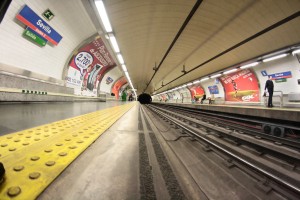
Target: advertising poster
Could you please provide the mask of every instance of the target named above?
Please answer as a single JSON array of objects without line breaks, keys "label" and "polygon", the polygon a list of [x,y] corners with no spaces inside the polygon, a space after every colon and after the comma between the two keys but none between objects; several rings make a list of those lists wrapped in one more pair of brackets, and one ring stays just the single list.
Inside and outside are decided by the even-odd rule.
[{"label": "advertising poster", "polygon": [[112,88],[112,93],[114,93],[117,100],[118,98],[119,100],[120,95],[119,97],[119,92],[122,86],[126,84],[127,83],[127,79],[124,77],[121,78],[115,82],[115,83]]},{"label": "advertising poster", "polygon": [[162,94],[161,97],[162,97],[162,101],[166,102],[166,101],[170,100],[169,99],[167,94]]},{"label": "advertising poster", "polygon": [[203,88],[199,85],[195,85],[187,88],[190,90],[191,94],[191,98],[194,99],[195,96],[197,99],[201,98],[204,94],[205,93]]},{"label": "advertising poster", "polygon": [[250,69],[245,69],[240,71],[220,77],[220,80],[224,88],[225,92],[225,100],[227,101],[248,102],[258,102],[260,101],[259,90],[259,86],[257,78],[253,71]]},{"label": "advertising poster", "polygon": [[116,64],[112,57],[108,51],[100,36],[96,36],[94,40],[87,44],[81,47],[75,55],[73,55],[69,63],[69,67],[68,72],[66,79],[68,87],[74,88],[76,94],[86,96],[97,96],[97,89],[103,77],[107,71],[116,66]]},{"label": "advertising poster", "polygon": [[219,94],[219,90],[217,85],[212,85],[214,86],[208,86],[208,87],[210,94]]}]

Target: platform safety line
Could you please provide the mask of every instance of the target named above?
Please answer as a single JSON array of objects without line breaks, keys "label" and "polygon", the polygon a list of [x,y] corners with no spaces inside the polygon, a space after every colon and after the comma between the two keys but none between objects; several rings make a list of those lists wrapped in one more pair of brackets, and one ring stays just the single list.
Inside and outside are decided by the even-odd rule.
[{"label": "platform safety line", "polygon": [[[18,200],[27,200],[34,199],[71,163],[105,131],[130,109],[137,104],[136,103],[132,103],[115,107],[91,113],[90,116],[96,116],[90,119],[88,113],[84,117],[87,122],[87,126],[81,126],[71,131],[57,131],[54,137],[48,137],[33,144],[28,146],[22,150],[16,151],[0,158],[6,169],[5,180],[0,186],[0,199],[3,200],[11,199]],[[67,120],[72,121],[72,118]],[[40,126],[41,129],[44,126]]]},{"label": "platform safety line", "polygon": [[36,127],[21,131],[5,135],[0,137],[0,158],[8,155],[17,151],[23,150],[25,148],[29,145],[34,143],[41,142],[41,140],[47,140],[47,137],[54,137],[58,131],[63,132],[61,131],[67,132],[71,131],[83,125],[87,125],[85,120],[90,119],[101,116],[102,112],[105,112],[105,110],[100,110],[102,111],[98,111],[67,119],[41,126]]}]

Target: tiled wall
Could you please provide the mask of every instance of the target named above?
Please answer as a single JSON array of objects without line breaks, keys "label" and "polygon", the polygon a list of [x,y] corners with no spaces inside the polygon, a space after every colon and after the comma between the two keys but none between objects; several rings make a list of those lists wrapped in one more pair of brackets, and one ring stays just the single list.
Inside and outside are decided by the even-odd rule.
[{"label": "tiled wall", "polygon": [[[3,20],[0,25],[0,64],[3,64],[23,69],[58,79],[62,79],[62,75],[63,69],[72,51],[83,41],[97,32],[92,22],[87,14],[84,10],[81,0],[63,0],[63,4],[61,0],[13,0]],[[55,16],[48,24],[58,32],[63,38],[60,43],[56,46],[48,43],[45,47],[41,47],[33,43],[22,37],[25,26],[15,18],[17,14],[26,3],[36,14],[38,14],[42,19],[42,13],[48,8],[53,12]]]}]

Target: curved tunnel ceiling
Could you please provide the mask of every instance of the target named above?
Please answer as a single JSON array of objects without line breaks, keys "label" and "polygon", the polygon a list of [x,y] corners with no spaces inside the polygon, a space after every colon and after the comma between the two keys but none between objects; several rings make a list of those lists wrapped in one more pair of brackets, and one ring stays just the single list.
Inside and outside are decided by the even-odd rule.
[{"label": "curved tunnel ceiling", "polygon": [[[185,65],[185,70],[188,71],[250,37],[292,15],[297,15],[292,20],[286,21],[277,27],[262,34],[198,68],[159,90],[159,92],[225,68],[235,64],[290,45],[300,43],[300,21],[299,16],[300,0],[265,0],[261,1],[245,0],[229,0],[225,1],[213,0],[203,0],[198,8],[165,59],[160,68],[147,88],[146,92],[152,93],[162,85],[173,80],[182,74],[182,66]],[[134,86],[138,89],[138,93],[143,92],[154,72],[155,63],[158,65],[167,51],[176,35],[195,4],[196,0],[162,0],[158,1],[140,0],[104,0],[108,15],[121,50]]]}]

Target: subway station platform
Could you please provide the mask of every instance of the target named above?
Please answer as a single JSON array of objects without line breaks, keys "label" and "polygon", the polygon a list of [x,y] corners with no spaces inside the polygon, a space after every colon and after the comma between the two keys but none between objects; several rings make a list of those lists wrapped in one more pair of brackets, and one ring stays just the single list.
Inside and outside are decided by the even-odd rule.
[{"label": "subway station platform", "polygon": [[[259,190],[252,193],[238,184],[233,188],[226,185],[231,179],[224,175],[222,170],[217,170],[222,165],[216,161],[214,167],[199,156],[200,145],[196,148],[189,148],[196,144],[187,138],[179,142],[174,142],[178,135],[167,131],[166,127],[162,126],[159,118],[151,118],[138,102],[125,103],[119,102],[80,102],[76,103],[50,103],[14,104],[0,104],[0,111],[6,115],[1,115],[0,160],[4,165],[6,170],[4,181],[0,186],[0,200],[15,199],[19,200],[30,199],[48,200],[57,199],[63,200],[78,199],[82,200],[101,199],[209,199],[209,197],[217,199],[231,199],[235,198],[264,196],[265,194]],[[205,105],[181,104],[181,106],[232,112],[246,112],[253,113],[253,109],[260,113],[272,111],[276,113],[279,109],[217,105]],[[215,178],[204,181],[212,168],[216,169],[215,173],[210,174]],[[217,192],[211,188],[222,186]],[[194,154],[187,153],[194,150]],[[218,177],[223,177],[221,181]],[[252,187],[256,187],[254,182]]]}]

